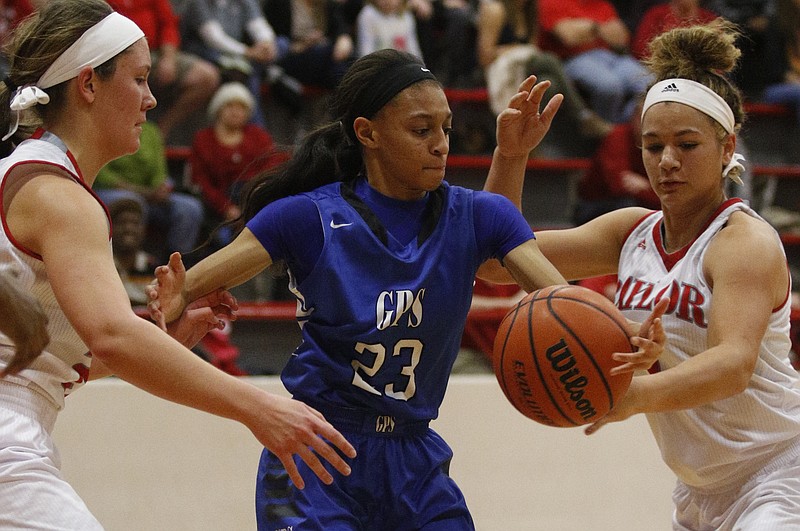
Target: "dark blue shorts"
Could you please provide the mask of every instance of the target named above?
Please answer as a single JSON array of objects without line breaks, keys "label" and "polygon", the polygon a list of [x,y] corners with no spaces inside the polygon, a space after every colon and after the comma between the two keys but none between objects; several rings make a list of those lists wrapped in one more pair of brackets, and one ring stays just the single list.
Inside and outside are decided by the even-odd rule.
[{"label": "dark blue shorts", "polygon": [[261,454],[256,487],[256,511],[258,531],[271,531],[291,529],[298,531],[410,531],[414,530],[437,531],[474,531],[474,525],[462,493],[447,473],[453,450],[424,422],[402,423],[388,416],[355,414],[351,410],[341,415],[326,409],[323,414],[356,448],[358,456],[350,462],[352,473],[346,477],[331,469],[335,480],[332,485],[324,485],[298,457],[294,459],[306,484],[302,491],[294,487],[279,460],[266,450]]}]

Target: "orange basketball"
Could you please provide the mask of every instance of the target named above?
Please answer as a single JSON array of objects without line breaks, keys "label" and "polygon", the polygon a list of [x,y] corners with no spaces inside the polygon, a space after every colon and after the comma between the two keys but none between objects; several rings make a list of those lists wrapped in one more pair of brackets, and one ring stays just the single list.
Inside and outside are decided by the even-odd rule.
[{"label": "orange basketball", "polygon": [[607,414],[630,385],[632,373],[610,376],[609,370],[620,363],[611,359],[613,352],[634,352],[627,332],[624,317],[611,301],[597,292],[579,286],[563,285],[541,289],[525,296],[502,320],[494,344],[493,362],[495,374],[505,395],[514,407],[526,416],[547,426],[570,427],[592,423]]}]

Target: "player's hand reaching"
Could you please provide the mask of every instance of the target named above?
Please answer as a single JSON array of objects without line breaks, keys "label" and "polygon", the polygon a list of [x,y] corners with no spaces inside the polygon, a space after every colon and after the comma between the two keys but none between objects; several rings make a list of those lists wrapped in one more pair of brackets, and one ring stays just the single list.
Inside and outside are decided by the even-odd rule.
[{"label": "player's hand reaching", "polygon": [[0,320],[0,330],[11,339],[15,346],[15,353],[11,361],[0,373],[0,378],[10,374],[15,374],[25,368],[42,352],[49,342],[49,335],[46,327],[48,320],[40,305],[30,294],[17,288],[15,283],[0,274],[0,306],[3,310],[3,316]]},{"label": "player's hand reaching", "polygon": [[631,344],[638,348],[636,352],[630,353],[613,353],[613,359],[623,363],[610,369],[610,374],[613,375],[640,370],[647,370],[657,362],[663,352],[666,341],[666,336],[661,321],[661,317],[668,307],[669,299],[663,298],[658,301],[650,314],[644,322],[640,323],[629,321],[629,332],[631,336]]},{"label": "player's hand reaching", "polygon": [[160,326],[163,330],[167,331],[167,324],[180,317],[187,305],[183,291],[186,273],[185,267],[182,261],[180,253],[175,252],[170,255],[169,264],[156,267],[155,280],[146,288],[149,300],[148,307],[150,318]]},{"label": "player's hand reaching", "polygon": [[226,290],[219,289],[190,303],[178,319],[166,325],[168,334],[188,348],[192,348],[209,332],[214,329],[222,329],[225,325],[224,319],[235,320],[235,312],[238,308],[238,303],[231,293]]},{"label": "player's hand reaching", "polygon": [[333,483],[333,477],[323,464],[322,460],[326,461],[343,475],[350,475],[351,468],[334,448],[338,448],[347,458],[356,458],[356,452],[350,443],[331,425],[325,420],[322,414],[298,400],[272,395],[272,399],[266,407],[254,412],[253,423],[248,423],[257,439],[281,461],[293,483],[300,489],[304,488],[305,483],[298,470],[294,457],[295,455],[307,464],[316,475],[326,484]]},{"label": "player's hand reaching", "polygon": [[529,76],[520,86],[518,93],[512,97],[507,108],[498,115],[496,133],[498,150],[505,157],[527,156],[543,139],[550,127],[553,119],[563,100],[563,95],[557,94],[551,98],[544,108],[540,110],[545,91],[549,88],[551,83],[546,80],[536,84],[537,76]]},{"label": "player's hand reaching", "polygon": [[585,435],[591,435],[597,432],[600,428],[609,423],[622,421],[639,412],[635,407],[638,402],[640,379],[644,377],[634,377],[626,393],[614,406],[607,414],[595,422],[586,427],[584,431]]},{"label": "player's hand reaching", "polygon": [[[611,369],[611,374],[649,369],[658,359],[663,351],[666,341],[666,335],[662,327],[661,319],[669,304],[669,298],[661,298],[656,304],[648,318],[642,323],[629,322],[630,333],[638,334],[631,339],[632,345],[640,347],[636,353],[613,353],[614,360],[626,362],[622,365]],[[638,402],[640,380],[634,376],[626,393],[605,416],[585,428],[585,434],[590,435],[596,432],[603,426],[609,423],[622,421],[639,412],[635,406]]]}]

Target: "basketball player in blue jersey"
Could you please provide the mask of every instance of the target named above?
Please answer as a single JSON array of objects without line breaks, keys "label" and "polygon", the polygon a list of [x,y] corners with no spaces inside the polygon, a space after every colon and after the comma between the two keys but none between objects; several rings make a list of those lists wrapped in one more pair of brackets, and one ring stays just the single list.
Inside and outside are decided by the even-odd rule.
[{"label": "basketball player in blue jersey", "polygon": [[[257,476],[256,507],[259,530],[467,530],[475,528],[462,494],[447,473],[452,451],[428,424],[436,418],[458,350],[479,265],[490,259],[499,258],[527,291],[566,281],[539,252],[531,229],[514,204],[501,196],[448,185],[444,180],[452,115],[441,85],[417,58],[394,50],[380,50],[358,60],[343,78],[333,102],[335,121],[311,133],[284,167],[251,182],[243,207],[246,226],[232,243],[184,273],[178,255],[159,269],[153,315],[170,321],[187,301],[219,287],[239,284],[274,263],[285,264],[298,305],[297,312],[303,339],[283,370],[282,380],[291,395],[320,411],[358,449],[350,477],[337,476],[332,486],[309,482],[302,491],[293,486],[280,460],[268,450],[263,453]],[[491,172],[523,171],[530,151],[544,136],[563,97],[557,95],[539,112],[542,96],[549,84],[530,77],[498,120],[498,143]],[[307,477],[309,471],[299,461],[300,474]]]},{"label": "basketball player in blue jersey", "polygon": [[[661,211],[626,207],[569,230],[539,232],[540,249],[570,279],[617,273],[616,304],[630,320],[647,312],[660,297],[670,301],[661,321],[668,340],[656,372],[635,376],[628,391],[609,414],[586,429],[590,435],[608,423],[645,413],[663,458],[679,479],[673,492],[673,529],[679,531],[800,530],[800,383],[797,372],[789,365],[791,280],[784,249],[776,231],[740,199],[725,196],[727,178],[741,184],[742,158],[736,152],[736,135],[744,119],[741,93],[724,75],[734,67],[740,51],[735,46],[738,33],[727,24],[674,29],[653,40],[649,65],[657,81],[647,92],[642,112],[642,155],[648,178],[661,203]],[[521,193],[523,179],[517,173],[486,186],[515,196]]]}]

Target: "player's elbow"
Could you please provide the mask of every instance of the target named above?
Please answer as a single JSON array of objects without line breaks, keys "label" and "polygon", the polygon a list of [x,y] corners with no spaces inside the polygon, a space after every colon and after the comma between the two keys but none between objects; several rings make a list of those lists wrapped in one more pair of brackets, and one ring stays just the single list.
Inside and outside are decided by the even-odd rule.
[{"label": "player's elbow", "polygon": [[742,354],[738,359],[738,361],[731,364],[728,368],[725,380],[728,382],[729,389],[731,396],[745,391],[749,386],[755,367],[756,361],[758,357],[758,350],[757,347],[753,353]]},{"label": "player's elbow", "polygon": [[112,368],[131,351],[141,337],[149,333],[145,328],[154,326],[132,313],[124,315],[107,318],[87,333],[84,339],[89,350],[95,359],[100,360],[105,366]]}]

